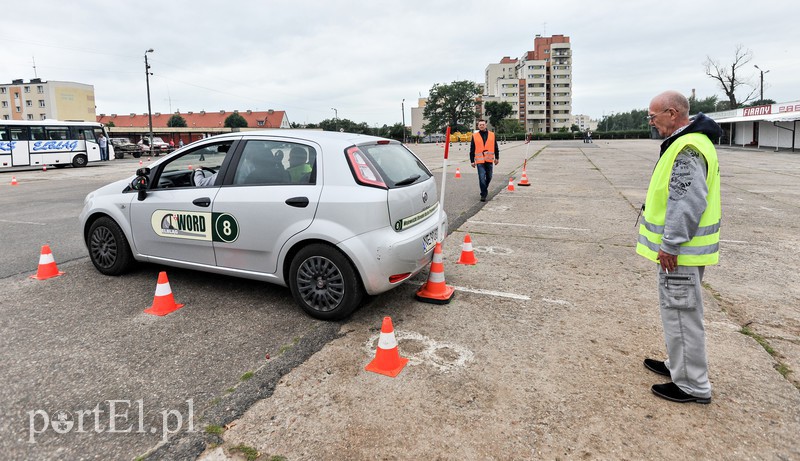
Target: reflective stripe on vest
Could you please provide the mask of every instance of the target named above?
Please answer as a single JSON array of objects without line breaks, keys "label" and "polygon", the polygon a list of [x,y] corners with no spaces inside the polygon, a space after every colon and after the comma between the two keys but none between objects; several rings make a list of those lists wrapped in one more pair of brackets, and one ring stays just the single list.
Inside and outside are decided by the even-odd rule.
[{"label": "reflective stripe on vest", "polygon": [[488,131],[487,139],[485,144],[479,130],[478,132],[473,133],[473,139],[475,146],[475,163],[479,164],[484,163],[492,163],[495,158],[495,136],[493,132]]},{"label": "reflective stripe on vest", "polygon": [[721,213],[720,194],[720,179],[719,166],[715,148],[707,136],[699,133],[691,133],[679,137],[660,158],[653,173],[648,189],[646,201],[636,249],[637,253],[654,262],[658,262],[657,256],[664,233],[669,187],[674,162],[677,156],[687,145],[704,156],[708,166],[706,181],[708,189],[706,209],[702,215],[696,232],[690,241],[679,245],[678,265],[687,266],[704,266],[717,264],[719,257],[719,238]]}]

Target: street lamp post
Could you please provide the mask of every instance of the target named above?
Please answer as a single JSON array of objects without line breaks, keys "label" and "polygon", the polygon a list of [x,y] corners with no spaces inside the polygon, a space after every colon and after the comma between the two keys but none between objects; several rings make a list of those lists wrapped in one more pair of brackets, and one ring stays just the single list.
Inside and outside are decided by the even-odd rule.
[{"label": "street lamp post", "polygon": [[335,129],[338,130],[338,112],[336,108],[331,108],[335,113],[335,120],[334,118],[335,125]]},{"label": "street lamp post", "polygon": [[152,116],[151,103],[149,82],[150,68],[147,55],[148,53],[152,53],[154,50],[151,48],[146,51],[144,55],[147,90],[148,113],[149,129],[148,137],[149,139],[149,147],[150,155],[154,154],[153,153],[153,137]]},{"label": "street lamp post", "polygon": [[403,142],[405,144],[407,140],[406,139],[405,122],[404,101],[404,99],[402,99],[401,106],[402,118]]},{"label": "street lamp post", "polygon": [[769,72],[769,70],[763,71],[756,65],[753,66],[760,71],[760,101],[763,105],[764,97],[764,74]]}]

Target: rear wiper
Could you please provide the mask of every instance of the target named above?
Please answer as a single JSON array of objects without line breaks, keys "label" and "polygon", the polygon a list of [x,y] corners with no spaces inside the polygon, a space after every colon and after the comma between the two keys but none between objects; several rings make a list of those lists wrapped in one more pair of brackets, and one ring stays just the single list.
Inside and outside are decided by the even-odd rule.
[{"label": "rear wiper", "polygon": [[415,182],[416,180],[420,178],[420,175],[414,175],[401,181],[395,183],[395,186],[401,186],[411,184]]}]

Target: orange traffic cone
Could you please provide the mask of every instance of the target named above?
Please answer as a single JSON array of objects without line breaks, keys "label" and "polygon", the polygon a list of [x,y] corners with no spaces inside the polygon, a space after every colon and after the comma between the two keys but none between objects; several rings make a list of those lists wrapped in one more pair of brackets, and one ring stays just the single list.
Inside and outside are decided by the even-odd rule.
[{"label": "orange traffic cone", "polygon": [[143,161],[141,160],[139,160],[139,166],[142,166],[143,165]]},{"label": "orange traffic cone", "polygon": [[433,257],[430,268],[429,278],[427,282],[416,292],[415,297],[419,301],[437,304],[448,304],[451,300],[454,294],[454,288],[446,285],[444,271],[441,243],[437,243],[435,248]]},{"label": "orange traffic cone", "polygon": [[464,240],[462,247],[462,252],[457,264],[473,265],[477,263],[477,259],[474,254],[472,243],[471,239],[469,234],[466,234]]},{"label": "orange traffic cone", "polygon": [[392,324],[391,318],[387,316],[383,320],[382,326],[375,357],[365,368],[365,370],[392,377],[396,377],[410,360],[399,356],[399,351]]},{"label": "orange traffic cone", "polygon": [[166,315],[179,309],[185,305],[183,304],[177,304],[174,299],[168,279],[165,271],[161,271],[158,277],[158,281],[152,306],[144,310],[145,313],[161,316]]},{"label": "orange traffic cone", "polygon": [[456,169],[455,178],[461,178],[461,176],[460,169],[458,168]]},{"label": "orange traffic cone", "polygon": [[42,171],[46,172],[47,170],[47,166],[48,165],[44,164],[43,165]]},{"label": "orange traffic cone", "polygon": [[15,176],[12,176],[11,185],[12,186],[17,186],[18,184],[18,183]]},{"label": "orange traffic cone", "polygon": [[521,181],[517,184],[520,186],[529,186],[531,185],[529,181],[528,182],[528,178],[526,170],[527,161],[526,159],[523,165],[522,176],[522,177]]},{"label": "orange traffic cone", "polygon": [[510,191],[514,191],[515,189],[513,181],[513,178],[509,178],[509,181],[507,190]]},{"label": "orange traffic cone", "polygon": [[49,246],[50,245],[44,244],[41,249],[38,267],[37,274],[29,277],[39,280],[43,280],[62,275],[65,273],[58,270],[57,266]]}]

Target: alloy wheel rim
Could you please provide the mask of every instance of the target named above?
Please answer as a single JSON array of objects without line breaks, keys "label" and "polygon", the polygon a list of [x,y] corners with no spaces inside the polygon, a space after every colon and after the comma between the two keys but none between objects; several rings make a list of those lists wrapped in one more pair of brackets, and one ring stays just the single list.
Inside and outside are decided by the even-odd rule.
[{"label": "alloy wheel rim", "polygon": [[320,256],[314,256],[303,261],[297,272],[297,287],[301,297],[306,305],[318,311],[331,311],[340,305],[345,295],[345,289],[343,275],[335,263],[328,259]]}]

